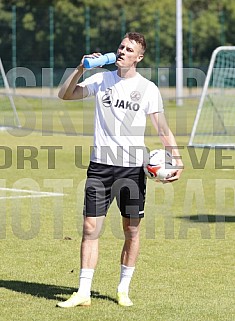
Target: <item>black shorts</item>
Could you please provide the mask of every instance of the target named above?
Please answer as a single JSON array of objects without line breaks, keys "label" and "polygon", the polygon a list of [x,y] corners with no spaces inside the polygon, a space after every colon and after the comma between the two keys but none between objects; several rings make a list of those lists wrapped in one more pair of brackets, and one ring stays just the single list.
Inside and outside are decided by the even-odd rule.
[{"label": "black shorts", "polygon": [[85,187],[84,206],[84,215],[91,217],[102,216],[107,214],[108,209],[114,198],[116,198],[117,204],[122,216],[125,217],[140,218],[144,217],[144,210],[146,187],[146,177],[142,167],[127,167],[115,166],[91,162],[90,163],[87,172],[87,179]]}]

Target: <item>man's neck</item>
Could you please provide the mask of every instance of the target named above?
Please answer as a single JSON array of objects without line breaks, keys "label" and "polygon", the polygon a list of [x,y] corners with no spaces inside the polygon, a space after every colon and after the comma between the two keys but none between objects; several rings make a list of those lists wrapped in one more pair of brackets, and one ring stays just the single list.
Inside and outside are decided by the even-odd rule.
[{"label": "man's neck", "polygon": [[128,68],[130,69],[124,68],[118,68],[117,73],[119,77],[124,78],[131,78],[135,77],[137,73],[136,68]]}]

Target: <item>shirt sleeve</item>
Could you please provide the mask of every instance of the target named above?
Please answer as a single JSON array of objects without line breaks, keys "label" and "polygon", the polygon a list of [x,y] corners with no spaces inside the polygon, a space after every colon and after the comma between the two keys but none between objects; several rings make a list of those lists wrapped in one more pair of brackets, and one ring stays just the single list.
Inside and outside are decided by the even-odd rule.
[{"label": "shirt sleeve", "polygon": [[153,83],[152,83],[148,86],[147,93],[148,97],[148,101],[146,113],[149,114],[156,113],[156,112],[160,113],[164,112],[163,102],[161,94],[157,86]]},{"label": "shirt sleeve", "polygon": [[80,83],[79,82],[79,86],[84,87],[86,87],[88,90],[88,96],[94,96],[97,92],[99,86],[102,81],[103,77],[102,72],[94,74],[93,75],[87,78]]}]

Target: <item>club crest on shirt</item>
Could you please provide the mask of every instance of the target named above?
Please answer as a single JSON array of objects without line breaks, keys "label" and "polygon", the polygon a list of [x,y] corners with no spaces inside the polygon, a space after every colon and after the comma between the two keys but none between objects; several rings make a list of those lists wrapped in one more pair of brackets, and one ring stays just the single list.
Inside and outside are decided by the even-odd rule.
[{"label": "club crest on shirt", "polygon": [[107,88],[105,91],[105,93],[103,97],[102,98],[102,102],[105,107],[111,107],[113,99],[112,94],[112,90],[111,88]]},{"label": "club crest on shirt", "polygon": [[133,91],[130,95],[130,97],[132,101],[136,101],[140,100],[141,96],[140,92],[138,91]]}]

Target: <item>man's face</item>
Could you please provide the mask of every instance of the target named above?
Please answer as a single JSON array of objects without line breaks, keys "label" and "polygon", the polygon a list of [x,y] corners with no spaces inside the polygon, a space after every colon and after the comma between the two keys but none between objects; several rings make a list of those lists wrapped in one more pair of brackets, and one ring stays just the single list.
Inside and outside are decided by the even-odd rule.
[{"label": "man's face", "polygon": [[120,68],[126,68],[135,67],[137,63],[141,61],[143,58],[143,53],[142,46],[134,41],[136,40],[131,40],[128,38],[124,38],[119,46],[118,50],[117,51],[117,57],[116,66]]}]

